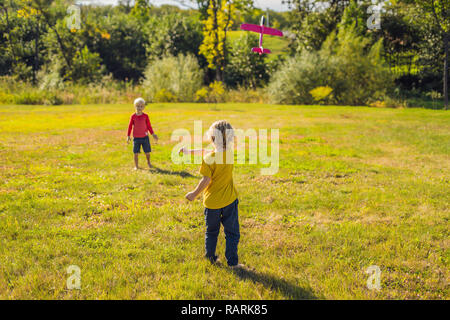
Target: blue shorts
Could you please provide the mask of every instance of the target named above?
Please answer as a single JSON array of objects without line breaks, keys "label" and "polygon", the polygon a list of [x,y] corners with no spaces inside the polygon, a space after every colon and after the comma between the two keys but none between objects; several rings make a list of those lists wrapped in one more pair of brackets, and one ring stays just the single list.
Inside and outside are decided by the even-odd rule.
[{"label": "blue shorts", "polygon": [[151,147],[150,143],[149,138],[147,135],[146,137],[138,138],[134,138],[133,143],[133,151],[135,154],[140,153],[141,145],[144,153],[150,153],[151,151]]}]

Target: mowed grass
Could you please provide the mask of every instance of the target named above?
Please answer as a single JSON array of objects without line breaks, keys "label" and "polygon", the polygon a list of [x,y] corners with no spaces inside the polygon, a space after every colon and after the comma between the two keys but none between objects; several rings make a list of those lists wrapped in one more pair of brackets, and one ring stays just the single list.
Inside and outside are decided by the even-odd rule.
[{"label": "mowed grass", "polygon": [[[158,169],[133,171],[132,146],[125,143],[127,123],[134,107],[129,105],[54,106],[0,106],[0,298],[7,299],[449,299],[450,112],[416,109],[376,109],[372,108],[227,104],[214,106],[206,104],[150,104],[146,110],[160,139],[159,143],[152,142],[152,161]],[[204,260],[204,216],[201,201],[188,203],[183,196],[199,182],[198,164],[172,164],[170,154],[177,142],[169,140],[174,129],[185,128],[193,132],[193,120],[203,120],[205,130],[213,121],[227,118],[235,128],[278,128],[280,132],[280,170],[275,176],[260,176],[260,165],[236,165],[234,175],[240,202],[241,241],[239,247],[240,262],[250,267],[246,272],[233,272],[225,266],[223,228],[219,237],[218,250],[222,265],[214,266]],[[369,290],[366,283],[369,275],[364,272],[372,264],[381,268],[381,291]],[[75,264],[81,269],[81,290],[67,290],[67,267]]]}]

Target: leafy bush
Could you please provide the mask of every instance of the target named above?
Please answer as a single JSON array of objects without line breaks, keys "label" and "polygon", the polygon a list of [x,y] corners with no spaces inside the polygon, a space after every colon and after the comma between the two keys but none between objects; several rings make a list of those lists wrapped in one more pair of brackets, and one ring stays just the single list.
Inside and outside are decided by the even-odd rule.
[{"label": "leafy bush", "polygon": [[283,104],[313,104],[314,100],[310,93],[311,90],[321,85],[329,85],[327,79],[332,78],[331,71],[323,62],[318,54],[306,52],[304,54],[288,59],[273,76],[268,88],[268,92],[273,102]]},{"label": "leafy bush", "polygon": [[332,94],[333,89],[331,87],[327,86],[320,86],[310,91],[311,96],[313,97],[314,101],[321,102],[326,100],[327,99],[331,99],[332,97],[331,92]]},{"label": "leafy bush", "polygon": [[223,83],[219,81],[215,81],[211,83],[210,83],[209,87],[210,89],[209,94],[209,98],[210,102],[216,102],[214,103],[222,102],[225,92],[225,88]]},{"label": "leafy bush", "polygon": [[203,102],[214,103],[223,102],[225,101],[225,97],[226,91],[223,82],[215,81],[211,83],[210,83],[209,87],[204,87],[197,91],[195,97],[195,101],[198,102]]},{"label": "leafy bush", "polygon": [[180,55],[176,56],[167,56],[161,59],[151,62],[146,69],[145,74],[145,79],[143,82],[143,87],[150,99],[148,100],[155,101],[159,92],[164,89],[171,94],[172,96],[176,97],[178,101],[185,102],[195,101],[194,100],[196,92],[201,88],[203,79],[203,73],[199,66],[195,57],[191,55]]},{"label": "leafy bush", "polygon": [[34,91],[26,91],[14,96],[14,104],[37,105],[42,104],[44,104],[45,100],[45,93],[46,92],[33,90]]},{"label": "leafy bush", "polygon": [[40,89],[44,90],[53,89],[64,89],[64,83],[63,79],[60,74],[62,69],[60,60],[54,58],[50,64],[46,65],[38,72],[37,77]]},{"label": "leafy bush", "polygon": [[23,91],[10,96],[10,103],[18,104],[31,105],[60,105],[64,102],[60,96],[58,92],[52,91],[40,90],[37,88],[30,87],[29,90]]},{"label": "leafy bush", "polygon": [[315,101],[310,91],[320,86],[328,86],[333,89],[333,99],[327,99],[329,103],[356,105],[366,104],[372,101],[383,99],[386,95],[389,89],[393,87],[393,79],[382,58],[382,45],[381,40],[370,46],[370,40],[357,35],[353,27],[342,28],[338,32],[337,36],[333,34],[329,36],[323,45],[321,50],[314,52],[306,52],[301,55],[288,59],[274,75],[268,89],[269,94],[275,103],[294,104],[311,104]]},{"label": "leafy bush", "polygon": [[13,103],[14,99],[14,95],[10,94],[0,91],[0,104],[8,104]]},{"label": "leafy bush", "polygon": [[265,89],[261,88],[254,89],[250,89],[239,87],[233,90],[228,90],[225,95],[224,100],[228,102],[243,103],[267,103],[268,99],[267,94]]},{"label": "leafy bush", "polygon": [[63,104],[63,100],[62,99],[57,92],[48,92],[45,99],[44,104],[49,105],[59,105]]},{"label": "leafy bush", "polygon": [[177,102],[177,97],[169,91],[166,89],[164,88],[162,89],[156,93],[153,99],[153,102]]},{"label": "leafy bush", "polygon": [[105,69],[101,65],[101,59],[98,53],[91,53],[86,45],[82,50],[76,53],[72,62],[72,68],[68,69],[66,74],[66,78],[76,82],[85,83],[85,84],[90,83],[97,82],[101,77]]},{"label": "leafy bush", "polygon": [[62,86],[57,86],[53,87],[49,86],[34,86],[28,82],[14,80],[14,77],[5,76],[0,78],[0,103],[13,104],[44,104],[48,105],[69,104],[93,104],[116,103],[129,103],[140,95],[141,88],[130,84],[112,80],[110,76],[105,76],[100,80],[98,84],[92,84],[87,85],[65,81]]},{"label": "leafy bush", "polygon": [[195,99],[196,102],[207,102],[208,100],[209,92],[208,88],[204,87],[203,87],[196,92]]},{"label": "leafy bush", "polygon": [[32,79],[33,75],[32,67],[28,65],[23,62],[19,62],[14,65],[13,64],[12,73],[17,80],[24,81],[28,81]]}]

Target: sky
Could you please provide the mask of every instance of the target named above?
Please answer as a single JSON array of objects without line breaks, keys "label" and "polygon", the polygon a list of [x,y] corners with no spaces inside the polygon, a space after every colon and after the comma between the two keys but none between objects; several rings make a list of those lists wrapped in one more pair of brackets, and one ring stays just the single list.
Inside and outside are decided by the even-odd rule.
[{"label": "sky", "polygon": [[[282,11],[287,10],[287,9],[286,5],[282,5],[280,0],[254,0],[255,7],[261,8],[264,9],[269,8],[276,11]],[[85,3],[91,3],[112,4],[117,4],[118,0],[82,0],[78,2]],[[152,3],[156,5],[167,4],[177,4],[177,2],[168,0],[151,0],[151,4]]]}]

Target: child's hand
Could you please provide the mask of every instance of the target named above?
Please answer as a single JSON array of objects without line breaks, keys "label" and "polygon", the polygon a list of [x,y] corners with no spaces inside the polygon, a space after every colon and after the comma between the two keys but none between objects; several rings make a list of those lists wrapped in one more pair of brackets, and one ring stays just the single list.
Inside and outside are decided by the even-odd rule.
[{"label": "child's hand", "polygon": [[127,138],[127,142],[128,144],[131,140],[130,136],[128,136]]},{"label": "child's hand", "polygon": [[194,192],[191,192],[187,193],[185,197],[187,200],[192,201],[196,198],[196,196]]}]

